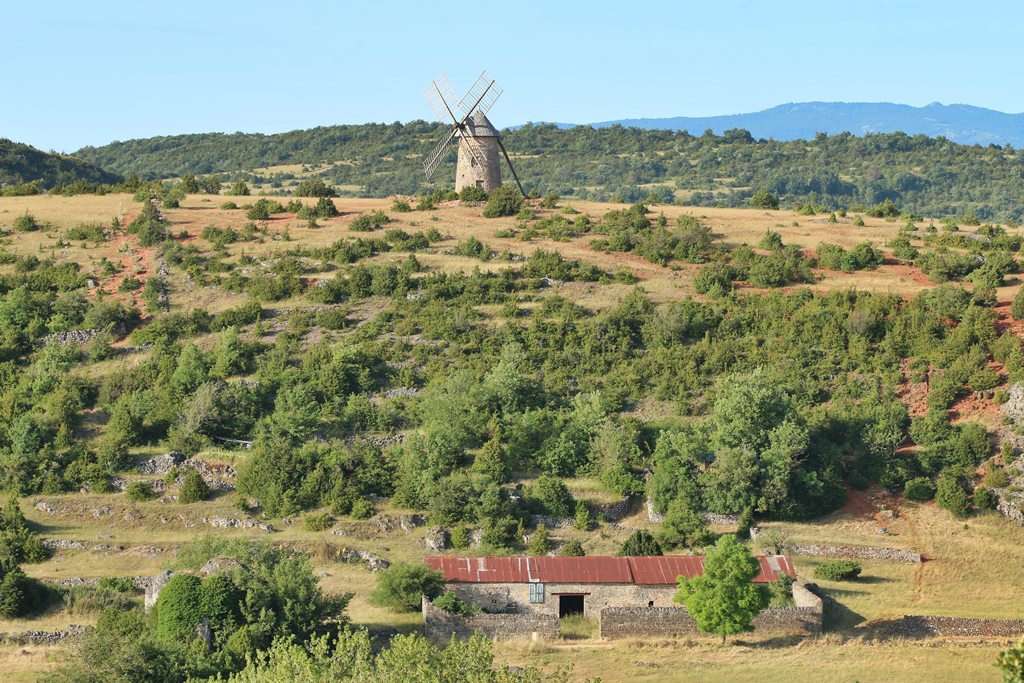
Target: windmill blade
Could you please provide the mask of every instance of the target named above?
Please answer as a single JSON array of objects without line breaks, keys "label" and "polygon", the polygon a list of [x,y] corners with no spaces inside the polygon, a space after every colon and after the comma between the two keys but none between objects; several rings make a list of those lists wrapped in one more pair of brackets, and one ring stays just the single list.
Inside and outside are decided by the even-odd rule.
[{"label": "windmill blade", "polygon": [[430,180],[437,167],[450,151],[452,147],[456,144],[456,137],[459,131],[458,126],[453,126],[442,140],[431,152],[426,158],[423,165],[427,180]]},{"label": "windmill blade", "polygon": [[443,73],[424,90],[424,96],[439,121],[446,121],[450,118],[455,123],[456,117],[449,106],[449,102],[456,103],[456,97],[455,92],[447,78]]},{"label": "windmill blade", "polygon": [[487,76],[484,70],[463,98],[459,101],[457,106],[467,119],[475,111],[485,114],[494,104],[503,92],[494,80]]},{"label": "windmill blade", "polygon": [[496,139],[510,169],[517,185],[524,198],[527,196],[513,165],[500,136],[499,135]]}]

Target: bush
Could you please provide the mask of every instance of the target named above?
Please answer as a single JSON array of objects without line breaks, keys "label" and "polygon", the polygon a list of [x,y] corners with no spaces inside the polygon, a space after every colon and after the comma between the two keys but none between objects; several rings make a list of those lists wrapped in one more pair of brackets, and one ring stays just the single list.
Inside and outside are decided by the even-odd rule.
[{"label": "bush", "polygon": [[585,552],[580,541],[576,538],[572,538],[565,543],[560,549],[559,555],[564,556],[571,556],[578,557],[585,556]]},{"label": "bush", "polygon": [[42,228],[42,224],[37,221],[32,215],[26,212],[26,213],[17,217],[14,221],[13,226],[14,230],[21,232],[28,232],[37,231]]},{"label": "bush", "polygon": [[986,487],[980,487],[975,490],[973,497],[974,505],[980,510],[984,510],[988,511],[997,509],[999,498],[995,491]]},{"label": "bush", "polygon": [[816,567],[814,574],[815,578],[820,579],[834,581],[851,581],[857,578],[860,574],[862,570],[860,562],[855,560],[842,559],[824,562]]},{"label": "bush", "polygon": [[237,181],[232,185],[228,194],[238,196],[250,196],[250,191],[247,185],[244,181]]},{"label": "bush", "polygon": [[756,192],[749,200],[750,206],[757,208],[775,210],[779,209],[779,201],[777,197],[768,191],[761,189]]},{"label": "bush", "polygon": [[425,596],[432,600],[440,595],[444,590],[444,578],[441,572],[431,570],[426,564],[398,562],[380,572],[377,585],[370,595],[370,603],[396,611],[405,612],[419,611],[421,605],[421,597]]},{"label": "bush", "polygon": [[952,473],[945,472],[940,475],[936,489],[936,501],[939,506],[948,511],[955,517],[959,519],[966,518],[970,512],[970,500],[958,477]]},{"label": "bush", "polygon": [[463,189],[459,195],[459,199],[465,202],[479,202],[486,201],[488,197],[486,191],[481,188],[473,186],[470,186]]},{"label": "bush", "polygon": [[233,201],[227,201],[220,204],[220,209],[225,210],[235,210],[239,208],[237,204]]},{"label": "bush", "polygon": [[408,202],[404,200],[398,199],[394,199],[391,209],[393,212],[402,213],[411,212],[412,208]]},{"label": "bush", "polygon": [[304,526],[306,530],[314,532],[321,532],[330,528],[334,522],[333,516],[326,512],[321,513],[307,515],[304,519]]},{"label": "bush", "polygon": [[923,477],[918,477],[908,480],[904,488],[904,496],[911,501],[920,502],[926,502],[932,499],[935,494],[935,488],[930,479]]},{"label": "bush", "polygon": [[[327,218],[331,218],[339,215],[339,212],[331,199],[327,197],[320,197],[312,213],[313,217],[326,219]],[[300,218],[305,218],[304,216],[300,216]]]},{"label": "bush", "polygon": [[638,529],[632,533],[619,549],[618,555],[623,556],[658,556],[663,555],[663,551],[658,543],[650,532],[644,529]]},{"label": "bush", "polygon": [[1010,477],[1004,468],[998,467],[989,462],[988,469],[984,482],[987,487],[996,489],[1008,487],[1010,483]]},{"label": "bush", "polygon": [[382,210],[378,210],[368,214],[362,214],[355,219],[350,226],[350,230],[360,232],[367,232],[379,229],[389,222],[388,216]]},{"label": "bush", "polygon": [[335,188],[329,185],[323,180],[319,178],[306,178],[299,183],[293,193],[294,196],[307,197],[333,197],[337,195]]},{"label": "bush", "polygon": [[187,472],[184,474],[179,493],[179,502],[183,504],[189,504],[203,500],[208,497],[210,490],[198,471],[190,467]]},{"label": "bush", "polygon": [[187,642],[191,640],[194,630],[199,624],[203,616],[201,606],[201,580],[195,575],[179,573],[174,575],[161,590],[156,604],[157,633],[163,637],[176,642]]},{"label": "bush", "polygon": [[151,486],[148,482],[140,481],[135,481],[128,484],[125,491],[127,498],[131,500],[140,502],[150,500],[156,496]]},{"label": "bush", "polygon": [[374,513],[373,507],[370,501],[365,498],[360,498],[353,503],[350,514],[354,519],[369,519]]},{"label": "bush", "polygon": [[513,216],[519,213],[524,204],[524,200],[521,194],[515,189],[509,186],[502,186],[491,192],[483,212],[483,216],[490,218],[509,216]]},{"label": "bush", "polygon": [[471,616],[480,612],[480,608],[474,604],[464,600],[451,591],[447,589],[443,594],[432,600],[434,606],[447,612],[452,614],[464,616]]}]

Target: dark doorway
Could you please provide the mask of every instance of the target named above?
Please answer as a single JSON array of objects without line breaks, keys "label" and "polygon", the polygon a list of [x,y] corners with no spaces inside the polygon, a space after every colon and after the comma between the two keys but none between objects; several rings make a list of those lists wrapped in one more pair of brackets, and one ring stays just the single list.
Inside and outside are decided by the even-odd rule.
[{"label": "dark doorway", "polygon": [[574,615],[582,615],[584,612],[584,595],[559,595],[559,618]]}]

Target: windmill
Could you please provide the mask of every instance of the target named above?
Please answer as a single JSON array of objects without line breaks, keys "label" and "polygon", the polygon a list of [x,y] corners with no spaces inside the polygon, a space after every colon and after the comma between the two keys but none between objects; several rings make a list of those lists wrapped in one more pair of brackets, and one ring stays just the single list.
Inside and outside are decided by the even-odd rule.
[{"label": "windmill", "polygon": [[[442,75],[431,83],[423,93],[438,119],[452,121],[452,127],[424,161],[424,171],[429,182],[438,167],[448,156],[452,147],[458,145],[458,153],[455,190],[459,192],[468,187],[477,187],[489,192],[501,186],[500,152],[507,162],[520,192],[525,193],[506,150],[497,131],[490,122],[486,115],[502,93],[502,89],[484,71],[462,99],[456,101],[455,93],[446,76]],[[453,111],[449,103],[454,103],[458,116]]]}]

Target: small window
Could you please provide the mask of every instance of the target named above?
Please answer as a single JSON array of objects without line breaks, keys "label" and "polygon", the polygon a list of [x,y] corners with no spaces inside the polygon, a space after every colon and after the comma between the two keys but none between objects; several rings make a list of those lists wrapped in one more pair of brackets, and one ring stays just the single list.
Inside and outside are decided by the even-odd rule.
[{"label": "small window", "polygon": [[654,602],[653,600],[649,600],[647,605],[649,609],[654,607]]},{"label": "small window", "polygon": [[543,583],[530,583],[529,586],[530,593],[529,594],[530,604],[541,604],[545,602],[545,589]]}]

